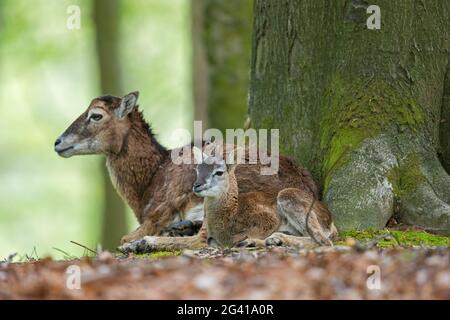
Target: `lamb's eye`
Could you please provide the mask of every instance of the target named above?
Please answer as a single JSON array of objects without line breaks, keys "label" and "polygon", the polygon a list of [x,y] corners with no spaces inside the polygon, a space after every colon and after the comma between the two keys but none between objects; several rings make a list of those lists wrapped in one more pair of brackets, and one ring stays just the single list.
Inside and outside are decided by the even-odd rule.
[{"label": "lamb's eye", "polygon": [[100,121],[103,117],[103,115],[99,114],[92,114],[90,117],[90,119],[96,122]]},{"label": "lamb's eye", "polygon": [[213,174],[217,176],[222,176],[223,175],[223,171],[217,171]]}]

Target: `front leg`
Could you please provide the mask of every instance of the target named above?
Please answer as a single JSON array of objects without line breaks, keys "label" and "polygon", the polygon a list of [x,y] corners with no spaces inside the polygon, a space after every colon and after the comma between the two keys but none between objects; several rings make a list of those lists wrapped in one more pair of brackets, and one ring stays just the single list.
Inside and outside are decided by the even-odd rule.
[{"label": "front leg", "polygon": [[286,234],[281,232],[275,232],[264,240],[266,247],[278,246],[282,246],[293,247],[300,249],[311,249],[319,246],[312,238],[308,237],[295,236]]},{"label": "front leg", "polygon": [[153,223],[153,222],[147,220],[137,228],[133,231],[127,235],[126,235],[121,238],[121,244],[134,241],[142,238],[149,235],[153,235],[157,234],[157,231]]},{"label": "front leg", "polygon": [[175,210],[170,209],[165,205],[160,205],[154,210],[149,209],[142,224],[136,229],[129,234],[124,236],[121,240],[121,244],[141,239],[146,236],[158,236],[162,234],[164,229],[172,222],[176,214]]},{"label": "front leg", "polygon": [[[139,237],[129,241],[124,241],[118,250],[124,253],[145,253],[157,251],[168,251],[189,249],[196,250],[207,247],[207,241],[208,237],[207,228],[207,222],[204,218],[203,224],[199,232],[195,236],[177,237],[148,236]],[[135,230],[136,234],[143,231]]]},{"label": "front leg", "polygon": [[169,251],[189,249],[196,250],[207,247],[207,242],[208,236],[205,222],[199,233],[193,236],[179,237],[147,236],[128,242],[123,243],[118,249],[120,251],[124,253],[148,253],[156,251]]},{"label": "front leg", "polygon": [[257,238],[247,238],[236,243],[234,246],[238,248],[261,248],[265,247],[265,241]]}]

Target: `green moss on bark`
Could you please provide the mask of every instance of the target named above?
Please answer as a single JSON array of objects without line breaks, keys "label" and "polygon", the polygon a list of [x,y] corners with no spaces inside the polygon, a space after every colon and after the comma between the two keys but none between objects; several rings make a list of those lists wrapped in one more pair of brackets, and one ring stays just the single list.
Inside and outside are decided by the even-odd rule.
[{"label": "green moss on bark", "polygon": [[323,163],[324,173],[324,190],[327,190],[332,174],[331,174],[337,166],[343,162],[343,158],[346,156],[347,152],[352,150],[359,146],[362,141],[366,138],[366,133],[362,130],[358,129],[342,128],[344,129],[338,130],[331,140],[328,151]]},{"label": "green moss on bark", "polygon": [[333,171],[344,164],[350,151],[357,149],[366,138],[375,136],[392,125],[396,125],[399,131],[410,130],[416,131],[418,126],[424,123],[424,114],[422,109],[414,99],[410,98],[404,93],[400,93],[386,81],[379,79],[371,79],[365,82],[358,79],[345,79],[339,75],[335,75],[325,94],[322,107],[320,146],[324,156],[322,171],[324,179],[324,186],[326,191]]},{"label": "green moss on bark", "polygon": [[426,179],[421,170],[421,162],[417,154],[411,152],[406,158],[399,167],[395,167],[390,170],[387,177],[393,188],[393,191],[396,196],[400,198],[416,190],[418,186],[422,183],[426,181]]}]

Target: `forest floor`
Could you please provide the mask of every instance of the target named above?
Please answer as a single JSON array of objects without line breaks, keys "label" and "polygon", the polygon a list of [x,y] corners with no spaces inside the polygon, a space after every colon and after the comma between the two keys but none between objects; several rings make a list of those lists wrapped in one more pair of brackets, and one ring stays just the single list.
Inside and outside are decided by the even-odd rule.
[{"label": "forest floor", "polygon": [[[415,232],[394,234],[389,231],[355,233],[345,237],[333,247],[321,247],[310,250],[296,250],[289,248],[278,247],[267,249],[232,249],[224,250],[209,248],[197,251],[169,252],[125,256],[102,252],[95,256],[65,261],[55,261],[50,258],[19,263],[12,263],[13,258],[0,264],[0,299],[222,299],[450,299],[450,238]],[[77,278],[78,269],[82,275]]]}]

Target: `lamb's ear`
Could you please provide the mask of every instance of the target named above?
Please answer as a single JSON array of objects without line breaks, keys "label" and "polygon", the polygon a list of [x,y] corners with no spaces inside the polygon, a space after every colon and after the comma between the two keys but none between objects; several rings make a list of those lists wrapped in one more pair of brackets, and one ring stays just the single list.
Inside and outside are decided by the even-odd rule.
[{"label": "lamb's ear", "polygon": [[226,159],[226,163],[227,165],[231,165],[235,164],[236,160],[235,162],[235,150],[233,150],[228,153],[227,152]]},{"label": "lamb's ear", "polygon": [[195,146],[193,146],[192,151],[194,156],[195,164],[201,164],[203,159],[202,157],[203,153],[202,150],[201,150]]},{"label": "lamb's ear", "polygon": [[122,98],[120,106],[116,110],[116,116],[120,119],[124,118],[128,114],[133,111],[136,106],[139,94],[139,93],[140,92],[137,91],[129,93]]},{"label": "lamb's ear", "polygon": [[239,155],[241,151],[246,151],[242,148],[238,147],[226,154],[226,164],[228,171],[234,170],[238,164],[243,163],[241,159],[238,159]]}]

